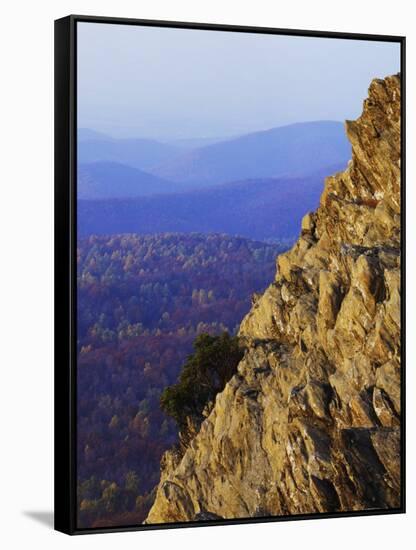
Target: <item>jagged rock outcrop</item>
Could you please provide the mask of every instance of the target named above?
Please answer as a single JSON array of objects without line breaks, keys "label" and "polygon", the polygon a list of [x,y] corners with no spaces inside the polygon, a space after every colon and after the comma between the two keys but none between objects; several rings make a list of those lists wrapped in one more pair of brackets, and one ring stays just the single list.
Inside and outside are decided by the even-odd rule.
[{"label": "jagged rock outcrop", "polygon": [[352,159],[346,171],[327,178],[318,210],[304,217],[299,239],[292,250],[278,258],[276,279],[261,297],[257,297],[239,329],[247,349],[236,374],[217,397],[212,411],[182,457],[170,451],[165,456],[156,498],[146,523],[172,522],[209,518],[237,518],[272,515],[393,508],[400,504],[400,78],[393,76],[371,82],[362,115],[357,121],[345,123],[347,134],[352,144]]}]

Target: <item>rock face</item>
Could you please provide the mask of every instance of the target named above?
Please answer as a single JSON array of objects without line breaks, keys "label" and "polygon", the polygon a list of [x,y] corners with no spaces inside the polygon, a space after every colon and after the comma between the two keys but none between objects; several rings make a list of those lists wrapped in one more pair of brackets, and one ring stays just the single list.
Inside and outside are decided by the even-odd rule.
[{"label": "rock face", "polygon": [[169,452],[164,456],[160,485],[146,523],[172,522],[214,518],[238,518],[273,515],[394,508],[400,505],[400,78],[394,75],[371,83],[361,118],[346,123],[347,134],[352,144],[353,156],[346,171],[327,178],[318,210],[304,217],[299,239],[292,250],[278,258],[276,279],[257,300],[240,326],[240,335],[248,348],[236,374],[217,397],[214,407],[182,457]]}]

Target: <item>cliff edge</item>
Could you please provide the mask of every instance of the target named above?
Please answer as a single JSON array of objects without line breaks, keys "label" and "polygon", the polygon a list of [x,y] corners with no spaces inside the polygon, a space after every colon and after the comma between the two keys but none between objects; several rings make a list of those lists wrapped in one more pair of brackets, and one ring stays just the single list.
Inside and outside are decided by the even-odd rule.
[{"label": "cliff edge", "polygon": [[400,506],[400,81],[397,75],[371,83],[361,116],[355,121],[346,121],[346,131],[352,146],[352,159],[344,172],[327,178],[319,209],[303,218],[300,238],[290,251],[278,257],[276,279],[256,302],[241,324],[240,335],[247,348],[236,374],[217,397],[213,409],[182,457],[168,451],[164,456],[160,484],[146,523],[172,522],[216,518],[239,518],[274,515],[393,508]]}]

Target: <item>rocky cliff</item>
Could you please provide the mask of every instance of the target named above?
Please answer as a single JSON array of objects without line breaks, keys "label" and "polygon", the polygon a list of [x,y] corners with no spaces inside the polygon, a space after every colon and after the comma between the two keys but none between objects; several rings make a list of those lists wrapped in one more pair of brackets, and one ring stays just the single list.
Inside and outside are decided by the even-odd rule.
[{"label": "rocky cliff", "polygon": [[393,508],[400,504],[400,78],[393,76],[372,82],[360,119],[346,122],[346,131],[352,146],[352,159],[344,172],[327,178],[319,209],[303,218],[300,237],[291,251],[277,258],[277,277],[261,297],[256,297],[253,307],[241,324],[240,335],[247,348],[236,374],[217,397],[214,407],[182,457],[170,451],[164,456],[160,485],[146,523],[172,522],[214,518],[238,518],[273,515]]}]

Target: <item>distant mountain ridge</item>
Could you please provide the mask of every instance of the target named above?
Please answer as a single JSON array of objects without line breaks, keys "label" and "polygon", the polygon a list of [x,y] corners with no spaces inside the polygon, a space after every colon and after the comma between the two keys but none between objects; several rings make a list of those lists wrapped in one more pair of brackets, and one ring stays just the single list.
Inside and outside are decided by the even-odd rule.
[{"label": "distant mountain ridge", "polygon": [[179,148],[183,151],[204,147],[216,143],[227,141],[230,137],[211,137],[203,137],[199,138],[185,138],[172,140],[168,140],[167,143]]},{"label": "distant mountain ridge", "polygon": [[308,177],[246,180],[208,188],[180,193],[130,199],[120,199],[93,201],[80,200],[78,204],[78,223],[80,235],[97,234],[131,233],[146,234],[166,232],[226,233],[261,240],[278,238],[289,239],[296,235],[299,230],[301,219],[306,212],[316,208],[323,188],[324,176],[334,171],[329,166],[326,170]]},{"label": "distant mountain ridge", "polygon": [[318,121],[314,122],[299,123],[250,134],[205,146],[186,152],[149,170],[154,174],[165,179],[204,186],[250,178],[265,178],[285,176],[294,176],[307,173],[313,173],[331,164],[346,164],[351,157],[351,147],[346,137],[343,123],[334,121]]},{"label": "distant mountain ridge", "polygon": [[247,134],[239,137],[213,140],[209,138],[179,140],[168,143],[151,139],[139,138],[117,139],[84,127],[78,130],[78,161],[81,165],[96,162],[114,162],[146,171],[159,178],[186,184],[190,187],[201,187],[252,178],[266,178],[286,176],[295,176],[314,173],[329,165],[346,164],[351,157],[351,147],[346,137],[343,123],[334,121],[317,121],[294,124]]},{"label": "distant mountain ridge", "polygon": [[78,158],[78,162],[82,164],[96,162],[116,162],[140,169],[145,170],[173,159],[183,151],[183,149],[170,144],[162,143],[156,140],[141,138],[131,138],[115,139],[85,128],[78,131],[78,145],[77,150]]},{"label": "distant mountain ridge", "polygon": [[77,190],[79,199],[100,199],[123,198],[131,198],[141,196],[147,196],[162,193],[173,193],[179,191],[183,188],[180,184],[167,181],[133,167],[114,162],[97,162],[85,164],[80,164],[78,168],[78,181]]},{"label": "distant mountain ridge", "polygon": [[82,127],[77,129],[77,137],[78,141],[93,140],[112,140],[114,139],[110,136],[102,132],[94,130],[89,128]]}]

